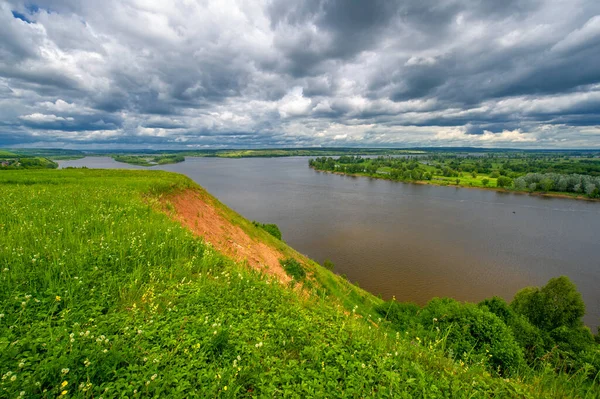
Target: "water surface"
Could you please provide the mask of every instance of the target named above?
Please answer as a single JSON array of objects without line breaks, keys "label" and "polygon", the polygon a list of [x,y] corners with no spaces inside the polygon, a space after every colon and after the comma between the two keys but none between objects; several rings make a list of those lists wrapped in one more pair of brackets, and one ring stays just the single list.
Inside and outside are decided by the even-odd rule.
[{"label": "water surface", "polygon": [[[471,189],[397,183],[361,177],[334,175],[309,169],[307,157],[250,159],[189,158],[183,163],[149,168],[180,172],[190,177],[230,207],[249,219],[279,225],[285,241],[299,251],[320,262],[329,259],[334,262],[336,271],[373,293],[384,297],[423,304],[434,297],[449,296],[460,300],[475,301],[496,295],[510,300],[519,289],[529,285],[543,285],[552,277],[567,275],[576,283],[585,300],[588,312],[584,320],[594,331],[600,323],[600,248],[600,203]],[[105,157],[91,157],[79,160],[60,162],[61,166],[87,166],[91,168],[113,168],[146,169],[142,167],[119,163]]]}]

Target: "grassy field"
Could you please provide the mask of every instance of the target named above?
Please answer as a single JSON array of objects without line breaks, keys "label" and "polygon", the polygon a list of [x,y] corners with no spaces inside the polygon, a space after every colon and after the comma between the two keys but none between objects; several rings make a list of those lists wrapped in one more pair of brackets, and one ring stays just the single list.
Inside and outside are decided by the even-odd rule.
[{"label": "grassy field", "polygon": [[[552,368],[506,377],[498,377],[481,359],[470,364],[451,358],[444,350],[444,337],[431,341],[392,330],[373,310],[383,302],[298,254],[284,243],[221,204],[184,176],[158,171],[112,171],[75,169],[54,171],[5,171],[0,176],[0,397],[76,397],[80,398],[147,397],[413,397],[595,397],[598,387],[577,376],[556,374]],[[222,210],[234,224],[301,262],[307,280],[293,289],[227,258],[168,216],[163,200],[183,190],[196,190],[214,206]]]}]

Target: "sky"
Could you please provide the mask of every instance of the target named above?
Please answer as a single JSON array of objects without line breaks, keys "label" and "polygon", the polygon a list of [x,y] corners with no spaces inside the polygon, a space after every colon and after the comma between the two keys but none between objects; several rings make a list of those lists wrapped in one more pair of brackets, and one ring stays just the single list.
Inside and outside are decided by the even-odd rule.
[{"label": "sky", "polygon": [[302,147],[371,147],[460,146],[530,148],[600,148],[600,0],[419,0],[315,0],[295,1],[273,0],[41,0],[34,2],[0,0],[0,147],[43,147],[83,149],[175,149]]}]

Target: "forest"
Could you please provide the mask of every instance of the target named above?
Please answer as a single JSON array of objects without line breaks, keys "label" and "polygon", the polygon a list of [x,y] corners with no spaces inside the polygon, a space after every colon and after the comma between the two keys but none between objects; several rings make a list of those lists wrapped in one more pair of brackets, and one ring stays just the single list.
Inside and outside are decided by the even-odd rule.
[{"label": "forest", "polygon": [[492,188],[525,192],[556,193],[589,198],[600,198],[600,159],[597,154],[574,155],[569,153],[520,153],[499,152],[482,154],[464,154],[438,153],[423,155],[365,157],[361,156],[319,157],[309,160],[309,166],[316,170],[347,174],[362,175],[397,181],[456,186]]}]

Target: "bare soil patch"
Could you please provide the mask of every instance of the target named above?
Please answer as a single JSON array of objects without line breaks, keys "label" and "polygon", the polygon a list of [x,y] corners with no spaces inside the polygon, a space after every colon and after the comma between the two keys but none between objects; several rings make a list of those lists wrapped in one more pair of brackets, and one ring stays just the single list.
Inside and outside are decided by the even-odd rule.
[{"label": "bare soil patch", "polygon": [[172,204],[175,210],[173,217],[183,225],[208,242],[219,251],[237,261],[247,261],[252,268],[262,271],[277,278],[280,282],[285,283],[289,282],[290,278],[283,269],[279,261],[284,257],[279,251],[264,243],[256,240],[251,237],[240,227],[234,224],[225,217],[221,211],[204,199],[200,193],[194,190],[188,190],[169,197],[168,201]]}]

